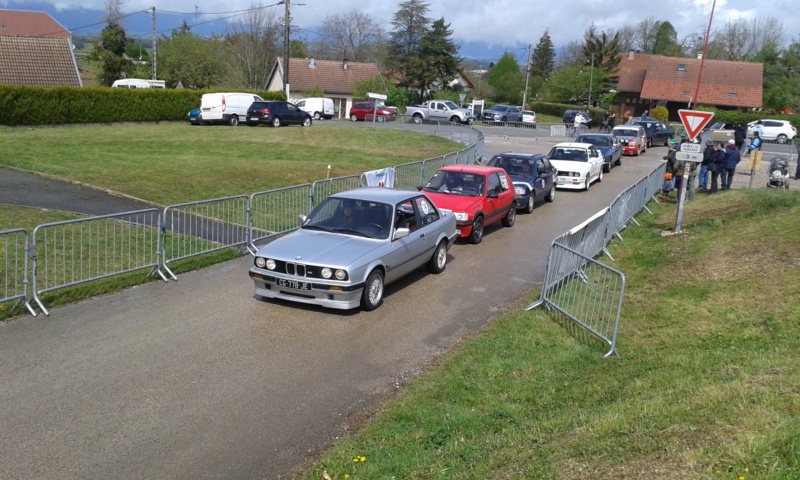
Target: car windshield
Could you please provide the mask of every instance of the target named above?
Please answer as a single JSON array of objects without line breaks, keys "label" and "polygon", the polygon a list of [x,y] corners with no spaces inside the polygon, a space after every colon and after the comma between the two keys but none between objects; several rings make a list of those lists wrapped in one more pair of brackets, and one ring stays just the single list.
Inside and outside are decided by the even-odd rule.
[{"label": "car windshield", "polygon": [[335,233],[354,235],[370,238],[381,239],[388,238],[392,218],[392,207],[387,204],[357,199],[333,197],[328,197],[314,209],[302,224],[301,229],[320,230]]},{"label": "car windshield", "polygon": [[590,136],[580,136],[576,139],[576,143],[589,143],[598,147],[610,147],[612,144],[610,137]]},{"label": "car windshield", "polygon": [[488,163],[489,166],[499,167],[502,168],[511,175],[522,176],[534,176],[534,160],[529,158],[497,155],[492,158]]},{"label": "car windshield", "polygon": [[618,130],[615,130],[614,133],[615,135],[625,137],[635,137],[639,136],[639,132],[638,130],[626,129],[622,129]]},{"label": "car windshield", "polygon": [[491,108],[492,112],[493,111],[503,112],[508,110],[509,108],[509,107],[501,105],[497,105]]},{"label": "car windshield", "polygon": [[484,192],[485,177],[481,174],[477,174],[462,172],[439,171],[434,175],[424,187],[424,191],[467,196],[482,196]]},{"label": "car windshield", "polygon": [[446,101],[448,102],[444,102],[447,107],[452,110],[460,108],[457,105],[450,101]]},{"label": "car windshield", "polygon": [[584,148],[566,147],[553,147],[547,156],[552,160],[564,160],[580,162],[588,162],[588,157],[587,152]]}]

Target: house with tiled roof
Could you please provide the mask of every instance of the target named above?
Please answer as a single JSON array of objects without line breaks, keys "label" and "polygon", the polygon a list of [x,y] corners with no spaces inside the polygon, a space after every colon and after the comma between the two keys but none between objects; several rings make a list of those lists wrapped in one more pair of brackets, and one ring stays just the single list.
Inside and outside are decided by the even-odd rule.
[{"label": "house with tiled roof", "polygon": [[[358,82],[380,76],[380,72],[376,64],[372,63],[307,59],[291,58],[289,65],[289,89],[288,97],[292,102],[303,98],[303,92],[315,88],[320,88],[325,96],[334,99],[335,117],[340,118],[346,118],[353,103],[354,95],[352,88]],[[283,58],[278,58],[271,72],[266,87],[267,91],[284,91],[284,77]]]},{"label": "house with tiled roof", "polygon": [[0,10],[0,84],[49,87],[63,85],[81,87],[82,81],[72,48],[71,33],[45,12],[39,12],[15,10]]},{"label": "house with tiled roof", "polygon": [[[630,112],[632,116],[637,116],[659,105],[664,105],[669,110],[670,120],[679,121],[678,110],[698,106],[712,106],[718,109],[745,110],[762,107],[763,87],[763,63],[712,60],[708,59],[703,62],[699,90],[697,84],[701,66],[701,60],[696,58],[669,57],[636,53],[622,54],[618,70],[618,80],[616,89],[619,93],[619,100],[617,106],[619,113]],[[693,101],[697,90],[697,102]]]}]

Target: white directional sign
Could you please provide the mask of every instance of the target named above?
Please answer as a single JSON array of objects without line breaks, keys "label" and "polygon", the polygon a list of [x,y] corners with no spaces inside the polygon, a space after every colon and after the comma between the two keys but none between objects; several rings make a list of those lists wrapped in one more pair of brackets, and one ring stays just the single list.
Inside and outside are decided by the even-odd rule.
[{"label": "white directional sign", "polygon": [[374,93],[368,92],[367,94],[368,98],[370,98],[382,100],[387,100],[387,95]]},{"label": "white directional sign", "polygon": [[681,151],[676,152],[676,158],[678,161],[693,162],[702,162],[704,156],[700,153],[692,153]]}]

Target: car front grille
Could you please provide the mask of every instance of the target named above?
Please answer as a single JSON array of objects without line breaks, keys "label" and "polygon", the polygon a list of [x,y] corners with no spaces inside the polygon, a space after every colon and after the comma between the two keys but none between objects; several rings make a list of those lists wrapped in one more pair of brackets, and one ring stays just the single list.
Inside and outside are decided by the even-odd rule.
[{"label": "car front grille", "polygon": [[310,278],[321,278],[321,271],[323,267],[300,263],[280,261],[276,260],[276,272],[299,277]]}]

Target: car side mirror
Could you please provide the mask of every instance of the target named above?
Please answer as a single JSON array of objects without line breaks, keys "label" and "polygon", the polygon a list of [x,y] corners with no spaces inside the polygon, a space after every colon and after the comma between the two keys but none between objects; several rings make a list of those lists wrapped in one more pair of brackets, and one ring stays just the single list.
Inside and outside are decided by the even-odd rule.
[{"label": "car side mirror", "polygon": [[395,240],[406,237],[410,235],[410,229],[408,228],[397,228],[393,236],[393,240]]},{"label": "car side mirror", "polygon": [[307,219],[306,215],[302,214],[299,214],[298,217],[299,220],[301,225],[305,223]]}]

